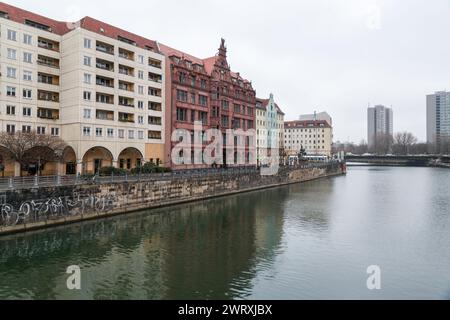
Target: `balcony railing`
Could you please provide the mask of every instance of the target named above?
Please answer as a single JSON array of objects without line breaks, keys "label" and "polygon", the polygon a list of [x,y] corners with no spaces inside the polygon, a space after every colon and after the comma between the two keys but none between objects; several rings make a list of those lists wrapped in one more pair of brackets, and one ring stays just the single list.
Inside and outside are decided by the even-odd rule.
[{"label": "balcony railing", "polygon": [[107,46],[102,44],[97,44],[96,49],[97,51],[108,54],[113,55],[114,55],[114,47]]},{"label": "balcony railing", "polygon": [[58,64],[54,62],[43,60],[38,60],[37,63],[39,65],[53,68],[58,69],[59,69],[59,64]]}]

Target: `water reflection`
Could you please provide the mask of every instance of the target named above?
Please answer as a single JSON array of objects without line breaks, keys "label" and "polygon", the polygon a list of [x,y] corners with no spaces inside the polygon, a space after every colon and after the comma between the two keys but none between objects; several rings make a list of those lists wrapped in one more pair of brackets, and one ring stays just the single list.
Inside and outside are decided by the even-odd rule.
[{"label": "water reflection", "polygon": [[[205,299],[223,299],[244,297],[259,263],[270,264],[280,247],[283,229],[283,200],[290,192],[286,189],[275,189],[264,192],[235,196],[145,213],[136,214],[112,219],[86,223],[43,232],[1,239],[0,268],[0,298],[40,298],[45,299],[66,298],[123,299],[161,299],[165,298],[178,299],[192,298]],[[77,293],[65,290],[65,270],[70,265],[79,265],[83,271],[82,291]]]},{"label": "water reflection", "polygon": [[[360,167],[350,169],[348,176],[227,197],[164,209],[144,212],[23,235],[0,238],[0,298],[45,299],[362,299],[449,299],[450,267],[450,196],[450,171],[424,168],[381,168]],[[66,289],[66,267],[78,264],[82,270],[82,290],[73,292]],[[381,291],[368,291],[366,268],[374,263],[382,267],[383,282]]]}]

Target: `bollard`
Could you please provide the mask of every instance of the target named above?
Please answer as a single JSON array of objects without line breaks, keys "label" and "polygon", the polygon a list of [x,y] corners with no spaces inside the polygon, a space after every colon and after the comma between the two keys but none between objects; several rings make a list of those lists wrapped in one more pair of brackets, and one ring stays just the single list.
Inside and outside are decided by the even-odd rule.
[{"label": "bollard", "polygon": [[38,187],[39,185],[39,180],[38,176],[35,176],[34,181],[34,187]]},{"label": "bollard", "polygon": [[13,178],[9,178],[9,188],[13,189],[13,187],[14,189]]}]

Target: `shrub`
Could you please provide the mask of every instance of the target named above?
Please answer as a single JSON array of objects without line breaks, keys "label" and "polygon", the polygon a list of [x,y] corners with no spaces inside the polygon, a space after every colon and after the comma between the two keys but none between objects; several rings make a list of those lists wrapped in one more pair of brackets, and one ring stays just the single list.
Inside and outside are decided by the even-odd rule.
[{"label": "shrub", "polygon": [[138,167],[131,170],[131,173],[135,175],[140,174],[145,174],[160,173],[171,172],[171,169],[157,166],[153,163],[147,162],[149,163],[145,163],[142,167]]},{"label": "shrub", "polygon": [[99,175],[102,176],[108,176],[113,174],[116,175],[124,175],[128,172],[126,170],[118,168],[112,167],[104,167],[99,170]]}]

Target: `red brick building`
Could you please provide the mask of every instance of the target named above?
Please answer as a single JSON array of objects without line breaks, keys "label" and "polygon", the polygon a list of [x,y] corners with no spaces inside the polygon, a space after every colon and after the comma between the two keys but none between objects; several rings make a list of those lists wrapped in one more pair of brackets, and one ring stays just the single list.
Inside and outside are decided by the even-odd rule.
[{"label": "red brick building", "polygon": [[[170,143],[174,130],[183,129],[191,132],[192,142],[194,138],[194,132],[195,122],[201,122],[203,131],[210,129],[218,129],[223,133],[224,145],[226,141],[225,135],[228,129],[240,129],[244,131],[255,130],[256,118],[255,108],[256,104],[256,94],[250,82],[242,78],[239,73],[232,72],[227,61],[227,50],[223,38],[218,53],[213,57],[205,59],[200,59],[162,44],[158,45],[167,58],[166,71],[166,156],[170,163],[165,163],[175,168],[203,168],[212,166],[205,164],[193,164],[195,150],[191,149],[191,164],[174,165],[172,157],[172,150],[179,142]],[[245,138],[245,161],[247,165],[253,163],[251,155],[254,148],[254,138]],[[238,147],[234,147],[233,161],[227,160],[231,151],[223,149],[224,166],[236,166]],[[204,149],[209,142],[204,138],[196,141],[203,141],[200,148]]]}]

